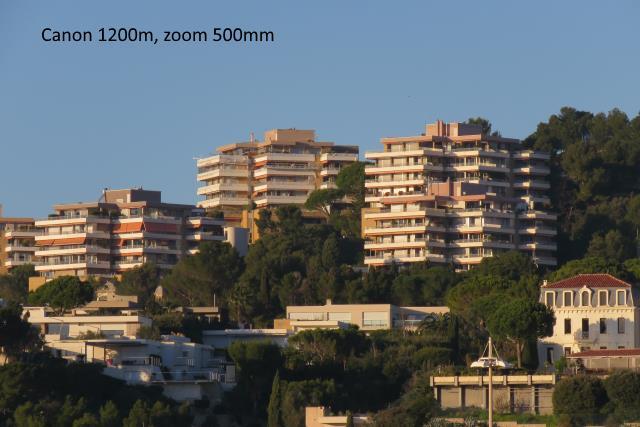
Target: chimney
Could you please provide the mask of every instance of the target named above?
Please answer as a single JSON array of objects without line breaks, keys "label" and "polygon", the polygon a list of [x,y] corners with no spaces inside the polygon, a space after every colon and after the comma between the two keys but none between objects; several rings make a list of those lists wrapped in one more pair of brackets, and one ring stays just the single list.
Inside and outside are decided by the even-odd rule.
[{"label": "chimney", "polygon": [[332,305],[332,300],[330,299],[326,299],[326,304],[324,304],[328,306]]},{"label": "chimney", "polygon": [[543,281],[543,286],[546,286],[548,282],[545,278]]}]

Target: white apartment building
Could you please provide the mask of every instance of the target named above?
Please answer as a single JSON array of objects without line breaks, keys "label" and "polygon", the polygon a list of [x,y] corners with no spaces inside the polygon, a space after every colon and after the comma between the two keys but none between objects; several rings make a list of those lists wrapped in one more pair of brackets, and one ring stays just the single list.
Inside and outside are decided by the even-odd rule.
[{"label": "white apartment building", "polygon": [[222,220],[206,217],[204,210],[191,205],[174,204],[162,202],[160,192],[139,189],[105,190],[99,201],[54,205],[55,213],[34,223],[41,232],[34,238],[38,248],[35,254],[39,261],[36,267],[41,276],[47,279],[63,275],[88,276],[112,276],[150,261],[160,268],[170,269],[183,256],[197,252],[199,244],[206,241],[226,241],[232,244],[242,256],[246,254],[248,242],[248,230],[225,226]]},{"label": "white apartment building", "polygon": [[546,177],[549,173],[549,155],[523,149],[519,140],[482,134],[480,126],[439,121],[426,126],[425,133],[419,136],[382,138],[383,151],[366,153],[365,157],[374,163],[366,168],[366,197],[367,207],[363,212],[363,236],[365,240],[365,264],[370,266],[428,261],[440,263],[453,263],[457,269],[466,270],[483,259],[503,251],[519,250],[531,255],[538,265],[556,266],[556,216],[546,210],[550,202],[546,194],[549,187]]},{"label": "white apartment building", "polygon": [[556,319],[552,336],[541,339],[538,346],[539,360],[541,364],[553,362],[564,355],[592,350],[636,349],[640,344],[640,338],[638,296],[630,284],[607,274],[579,274],[579,275],[552,283],[545,282],[540,288],[540,302],[553,309]]},{"label": "white apartment building", "polygon": [[276,129],[265,132],[263,141],[252,140],[222,146],[217,149],[218,154],[197,160],[197,180],[201,185],[197,192],[203,199],[197,204],[204,209],[223,212],[226,221],[248,227],[247,211],[254,206],[258,208],[267,208],[287,204],[301,205],[305,203],[308,195],[315,189],[335,187],[335,179],[341,168],[358,160],[358,146],[335,145],[331,142],[316,141],[315,130]]}]

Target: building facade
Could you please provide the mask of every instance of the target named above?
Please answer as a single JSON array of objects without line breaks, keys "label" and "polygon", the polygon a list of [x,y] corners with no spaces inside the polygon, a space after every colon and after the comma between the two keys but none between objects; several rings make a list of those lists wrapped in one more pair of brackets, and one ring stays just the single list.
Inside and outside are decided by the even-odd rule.
[{"label": "building facade", "polygon": [[63,275],[88,276],[113,276],[148,262],[165,269],[171,268],[183,256],[197,252],[199,244],[206,241],[229,241],[243,256],[246,252],[248,234],[243,230],[225,226],[222,220],[206,217],[204,211],[192,205],[166,203],[162,201],[160,192],[138,189],[105,190],[99,201],[54,205],[55,213],[34,223],[41,232],[35,238],[35,243],[38,248],[35,254],[39,261],[36,268],[42,277],[51,278]]},{"label": "building facade", "polygon": [[313,190],[323,188],[334,188],[336,176],[342,167],[358,160],[358,147],[339,145],[329,142],[316,141],[315,130],[275,129],[265,132],[263,141],[253,140],[221,146],[217,150],[218,154],[197,160],[197,179],[201,186],[196,193],[203,198],[198,204],[201,208],[222,212],[226,221],[232,224],[247,226],[252,217],[246,212],[254,208],[270,208],[288,204],[302,205]]},{"label": "building facade", "polygon": [[26,264],[36,264],[35,252],[36,252],[35,238],[39,231],[35,226],[33,218],[9,218],[0,216],[0,274],[5,274],[15,267]]},{"label": "building facade", "polygon": [[608,274],[579,274],[579,275],[552,283],[545,282],[540,289],[540,302],[548,306],[554,311],[556,319],[552,336],[541,339],[538,346],[539,362],[551,364],[562,356],[568,356],[574,353],[596,350],[628,349],[637,348],[640,344],[640,330],[638,326],[640,311],[638,307],[638,298],[631,285]]},{"label": "building facade", "polygon": [[389,304],[334,304],[329,299],[324,306],[286,306],[286,319],[275,319],[274,328],[279,329],[285,329],[295,332],[303,330],[320,328],[333,329],[355,325],[361,330],[368,331],[390,329],[415,329],[427,316],[440,316],[450,312],[448,307],[401,307]]},{"label": "building facade", "polygon": [[392,263],[406,263],[428,261],[439,263],[453,263],[457,269],[466,270],[483,259],[503,251],[519,250],[531,255],[538,265],[556,266],[556,215],[546,211],[550,201],[546,193],[550,186],[546,179],[549,173],[549,155],[524,149],[519,140],[483,134],[480,126],[439,121],[428,125],[424,134],[418,136],[386,138],[381,139],[384,150],[379,152],[367,152],[365,157],[374,163],[366,167],[366,197],[367,207],[363,212],[363,236],[365,240],[365,265],[376,266]]}]

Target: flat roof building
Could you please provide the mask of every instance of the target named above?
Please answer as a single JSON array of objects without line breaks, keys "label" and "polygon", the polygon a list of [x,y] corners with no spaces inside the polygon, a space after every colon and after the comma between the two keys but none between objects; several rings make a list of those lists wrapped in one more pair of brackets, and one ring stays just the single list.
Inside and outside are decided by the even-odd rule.
[{"label": "flat roof building", "polygon": [[545,192],[550,188],[546,178],[550,172],[548,164],[550,158],[548,154],[523,149],[519,140],[483,134],[480,126],[461,123],[437,122],[426,126],[425,133],[419,136],[382,138],[383,151],[366,153],[365,157],[374,163],[366,167],[366,207],[362,214],[363,237],[365,241],[365,265],[378,266],[390,263],[407,263],[429,261],[439,263],[452,263],[460,270],[467,270],[485,258],[504,251],[517,250],[528,253],[538,265],[556,266],[556,215],[547,211],[550,201]]},{"label": "flat roof building", "polygon": [[347,327],[354,324],[364,331],[368,331],[388,329],[415,329],[426,317],[443,315],[450,312],[448,307],[401,307],[390,304],[333,304],[331,300],[327,300],[326,304],[322,306],[286,306],[286,319],[275,319],[274,328],[290,330],[296,332],[303,330],[321,328],[334,329]]},{"label": "flat roof building", "polygon": [[222,220],[206,217],[204,210],[191,205],[167,203],[162,201],[160,192],[140,189],[105,190],[98,201],[54,205],[55,213],[34,223],[41,232],[34,238],[38,249],[35,254],[40,260],[35,270],[48,279],[62,275],[89,276],[112,276],[149,262],[163,269],[171,268],[185,255],[196,253],[201,242],[212,241],[229,241],[243,256],[247,249],[247,233],[240,229],[225,226]]},{"label": "flat roof building", "polygon": [[16,218],[2,217],[0,214],[0,274],[4,274],[18,266],[26,264],[36,264],[37,260],[35,256],[36,249],[35,238],[40,232],[35,226],[34,218]]},{"label": "flat roof building", "polygon": [[274,129],[265,132],[263,141],[256,140],[252,137],[250,141],[230,144],[222,146],[217,149],[218,154],[197,160],[197,180],[201,185],[197,192],[203,199],[197,205],[208,210],[221,212],[228,223],[247,227],[254,217],[248,212],[254,208],[260,209],[292,204],[302,206],[306,201],[308,196],[313,190],[325,188],[335,188],[335,179],[341,168],[358,160],[358,146],[336,145],[334,143],[317,141],[314,130],[285,129]]}]

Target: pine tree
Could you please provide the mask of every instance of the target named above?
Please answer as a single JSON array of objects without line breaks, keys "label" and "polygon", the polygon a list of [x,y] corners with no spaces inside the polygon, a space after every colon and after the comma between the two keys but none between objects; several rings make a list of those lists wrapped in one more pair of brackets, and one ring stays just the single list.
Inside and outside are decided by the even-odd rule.
[{"label": "pine tree", "polygon": [[277,371],[274,377],[272,386],[272,390],[268,407],[268,427],[282,427],[283,425],[282,421],[281,406],[280,376],[279,371]]}]

